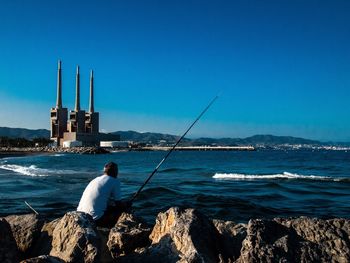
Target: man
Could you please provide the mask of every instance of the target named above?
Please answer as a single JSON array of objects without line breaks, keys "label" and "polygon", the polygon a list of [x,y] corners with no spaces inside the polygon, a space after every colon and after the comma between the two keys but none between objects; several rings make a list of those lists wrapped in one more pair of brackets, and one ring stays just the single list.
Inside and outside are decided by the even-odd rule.
[{"label": "man", "polygon": [[85,189],[82,196],[78,206],[77,211],[84,212],[91,215],[95,221],[98,226],[113,227],[117,221],[121,213],[131,207],[131,202],[120,202],[121,197],[120,182],[118,178],[118,165],[113,162],[108,162],[104,167],[104,174],[92,180]]}]

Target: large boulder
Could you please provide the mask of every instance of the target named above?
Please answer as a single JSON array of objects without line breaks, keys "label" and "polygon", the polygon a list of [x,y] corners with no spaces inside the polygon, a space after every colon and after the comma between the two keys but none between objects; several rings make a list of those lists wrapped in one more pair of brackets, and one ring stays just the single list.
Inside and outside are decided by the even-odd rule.
[{"label": "large boulder", "polygon": [[60,218],[54,220],[53,221],[47,222],[42,226],[40,234],[38,238],[37,238],[31,251],[31,255],[33,256],[48,255],[50,252],[52,248],[53,231],[60,220]]},{"label": "large boulder", "polygon": [[159,242],[150,246],[146,248],[141,248],[135,249],[135,251],[129,254],[122,256],[118,257],[117,262],[120,263],[142,263],[146,262],[159,263],[167,262],[168,263],[179,263],[181,262],[186,263],[190,262],[183,258],[180,258],[181,253],[176,248],[174,244],[169,236],[164,236]]},{"label": "large boulder", "polygon": [[303,217],[296,219],[286,219],[264,220],[257,219],[249,221],[247,229],[247,236],[242,244],[241,255],[237,262],[333,262],[350,262],[349,243],[349,221],[340,219],[330,220],[312,219]]},{"label": "large boulder", "polygon": [[63,263],[65,262],[60,259],[59,258],[47,255],[42,255],[40,256],[24,260],[19,263]]},{"label": "large boulder", "polygon": [[107,244],[114,258],[123,255],[128,254],[134,251],[135,249],[145,247],[150,244],[149,237],[151,232],[151,228],[146,225],[142,220],[129,213],[123,213],[119,218],[115,226],[111,230],[109,234],[108,242]]},{"label": "large boulder", "polygon": [[[176,256],[167,256],[173,258],[178,257],[181,262],[218,262],[218,250],[217,241],[218,232],[210,220],[196,210],[192,209],[182,209],[174,207],[163,213],[159,213],[156,219],[156,223],[150,236],[152,242],[153,248],[164,247],[170,251]],[[152,248],[147,252],[152,253]]]},{"label": "large boulder", "polygon": [[232,262],[239,258],[242,245],[242,242],[245,238],[247,234],[246,229],[247,231],[247,226],[244,224],[237,224],[231,221],[215,220],[214,218],[213,223],[219,233],[219,238],[218,236],[219,243],[220,259],[224,262]]},{"label": "large boulder", "polygon": [[313,218],[302,217],[294,219],[274,219],[279,223],[293,230],[303,239],[311,243],[316,243],[322,252],[322,260],[325,260],[335,262],[350,262],[350,220],[342,219],[335,219],[325,220]]},{"label": "large boulder", "polygon": [[101,227],[97,227],[97,232],[101,241],[99,250],[100,252],[100,257],[99,261],[102,262],[107,263],[114,262],[114,260],[110,251],[107,245],[108,242],[110,229],[109,228]]},{"label": "large boulder", "polygon": [[19,251],[25,256],[29,255],[30,253],[36,238],[39,236],[41,227],[43,223],[42,220],[39,220],[38,216],[34,214],[26,214],[24,215],[12,215],[5,217],[6,221],[10,224],[12,232],[17,244]]},{"label": "large boulder", "polygon": [[9,224],[4,218],[0,218],[0,262],[7,263],[18,262],[18,251],[15,238],[13,236],[10,225]]},{"label": "large boulder", "polygon": [[100,239],[97,233],[96,227],[92,218],[90,215],[80,212],[67,212],[57,224],[53,232],[52,247],[50,254],[52,256],[57,257],[67,262],[98,262],[99,256]]}]

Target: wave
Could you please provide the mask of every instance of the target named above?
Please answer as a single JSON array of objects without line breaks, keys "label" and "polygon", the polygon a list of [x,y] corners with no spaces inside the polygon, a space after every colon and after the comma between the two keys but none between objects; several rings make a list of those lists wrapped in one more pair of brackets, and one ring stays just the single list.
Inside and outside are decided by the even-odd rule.
[{"label": "wave", "polygon": [[0,169],[2,169],[12,171],[23,175],[34,176],[43,177],[43,176],[67,174],[73,174],[78,173],[77,171],[69,170],[53,170],[55,169],[49,170],[51,169],[38,168],[36,165],[24,166],[12,164],[2,164],[4,165],[0,165]]},{"label": "wave", "polygon": [[217,173],[211,178],[218,179],[222,179],[243,180],[256,180],[277,179],[296,179],[309,180],[330,181],[349,181],[350,179],[350,178],[338,177],[323,176],[309,175],[302,175],[294,173],[284,172],[280,174],[250,174],[228,173]]},{"label": "wave", "polygon": [[37,168],[35,165],[32,165],[28,167],[24,166],[16,165],[12,165],[8,164],[10,165],[1,165],[0,168],[6,170],[8,170],[25,175],[32,176],[48,176],[48,170],[46,169]]},{"label": "wave", "polygon": [[160,173],[176,172],[184,172],[199,171],[203,170],[203,168],[166,168],[161,170],[157,171]]},{"label": "wave", "polygon": [[50,156],[54,157],[61,157],[66,155],[64,154],[55,154]]}]

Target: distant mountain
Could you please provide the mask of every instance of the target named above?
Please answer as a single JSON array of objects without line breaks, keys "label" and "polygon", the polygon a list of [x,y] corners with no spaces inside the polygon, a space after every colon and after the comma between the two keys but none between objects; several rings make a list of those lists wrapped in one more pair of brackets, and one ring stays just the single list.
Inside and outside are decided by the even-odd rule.
[{"label": "distant mountain", "polygon": [[[116,131],[111,134],[120,135],[121,140],[125,140],[137,142],[153,144],[157,144],[161,141],[163,141],[169,143],[175,143],[179,138],[179,136],[158,133],[146,132],[142,133],[134,131]],[[184,142],[190,141],[191,140],[184,138]]]},{"label": "distant mountain", "polygon": [[[250,145],[270,145],[293,144],[301,144],[318,145],[322,145],[322,143],[318,141],[288,136],[261,135],[256,135],[251,137],[243,138],[218,138],[220,139],[212,138],[184,139],[181,144],[186,146],[189,145],[197,146],[200,145],[223,145],[227,146]],[[120,135],[121,140],[128,140],[132,141],[152,144],[165,143],[171,144],[176,142],[179,137],[174,135],[165,134],[148,132],[142,133],[137,132],[133,131],[119,131],[111,133]]]},{"label": "distant mountain", "polygon": [[[333,144],[342,145],[349,145],[349,143],[323,143],[318,141],[288,136],[260,135],[250,136],[252,137],[242,138],[202,138],[192,139],[184,138],[180,145],[186,146],[211,145],[233,146],[246,145],[254,145],[252,146],[261,145],[270,146],[288,144],[295,145],[299,144],[310,145],[335,145]],[[143,133],[134,131],[116,131],[111,134],[115,134],[120,135],[121,139],[131,141],[150,144],[173,144],[178,140],[179,136],[167,134],[148,132]],[[16,128],[0,127],[0,136],[4,136],[12,138],[23,138],[27,139],[42,138],[49,138],[50,134],[50,130],[42,129],[35,130],[20,128]]]},{"label": "distant mountain", "polygon": [[317,145],[322,144],[321,142],[314,140],[312,140],[301,138],[289,136],[284,136],[264,135],[257,135],[242,139],[245,143],[257,145],[256,144],[274,145],[289,144],[310,144]]},{"label": "distant mountain", "polygon": [[12,138],[23,138],[31,140],[31,139],[38,138],[49,138],[50,136],[50,131],[45,129],[39,129],[35,130],[22,128],[14,128],[4,127],[0,127],[0,136]]}]

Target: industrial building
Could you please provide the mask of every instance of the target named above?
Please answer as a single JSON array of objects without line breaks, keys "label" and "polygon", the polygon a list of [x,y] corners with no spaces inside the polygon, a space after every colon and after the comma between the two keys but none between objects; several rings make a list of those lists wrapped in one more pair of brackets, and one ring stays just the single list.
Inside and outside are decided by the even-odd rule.
[{"label": "industrial building", "polygon": [[120,136],[118,135],[99,133],[99,113],[94,110],[94,80],[93,71],[90,72],[90,85],[89,108],[87,112],[80,107],[80,77],[79,66],[77,66],[76,77],[76,86],[75,91],[76,95],[75,102],[75,108],[68,113],[68,109],[62,106],[62,74],[61,61],[58,61],[57,84],[57,95],[56,106],[50,110],[50,128],[51,132],[50,137],[55,143],[58,146],[99,146],[101,141],[120,141]]}]

